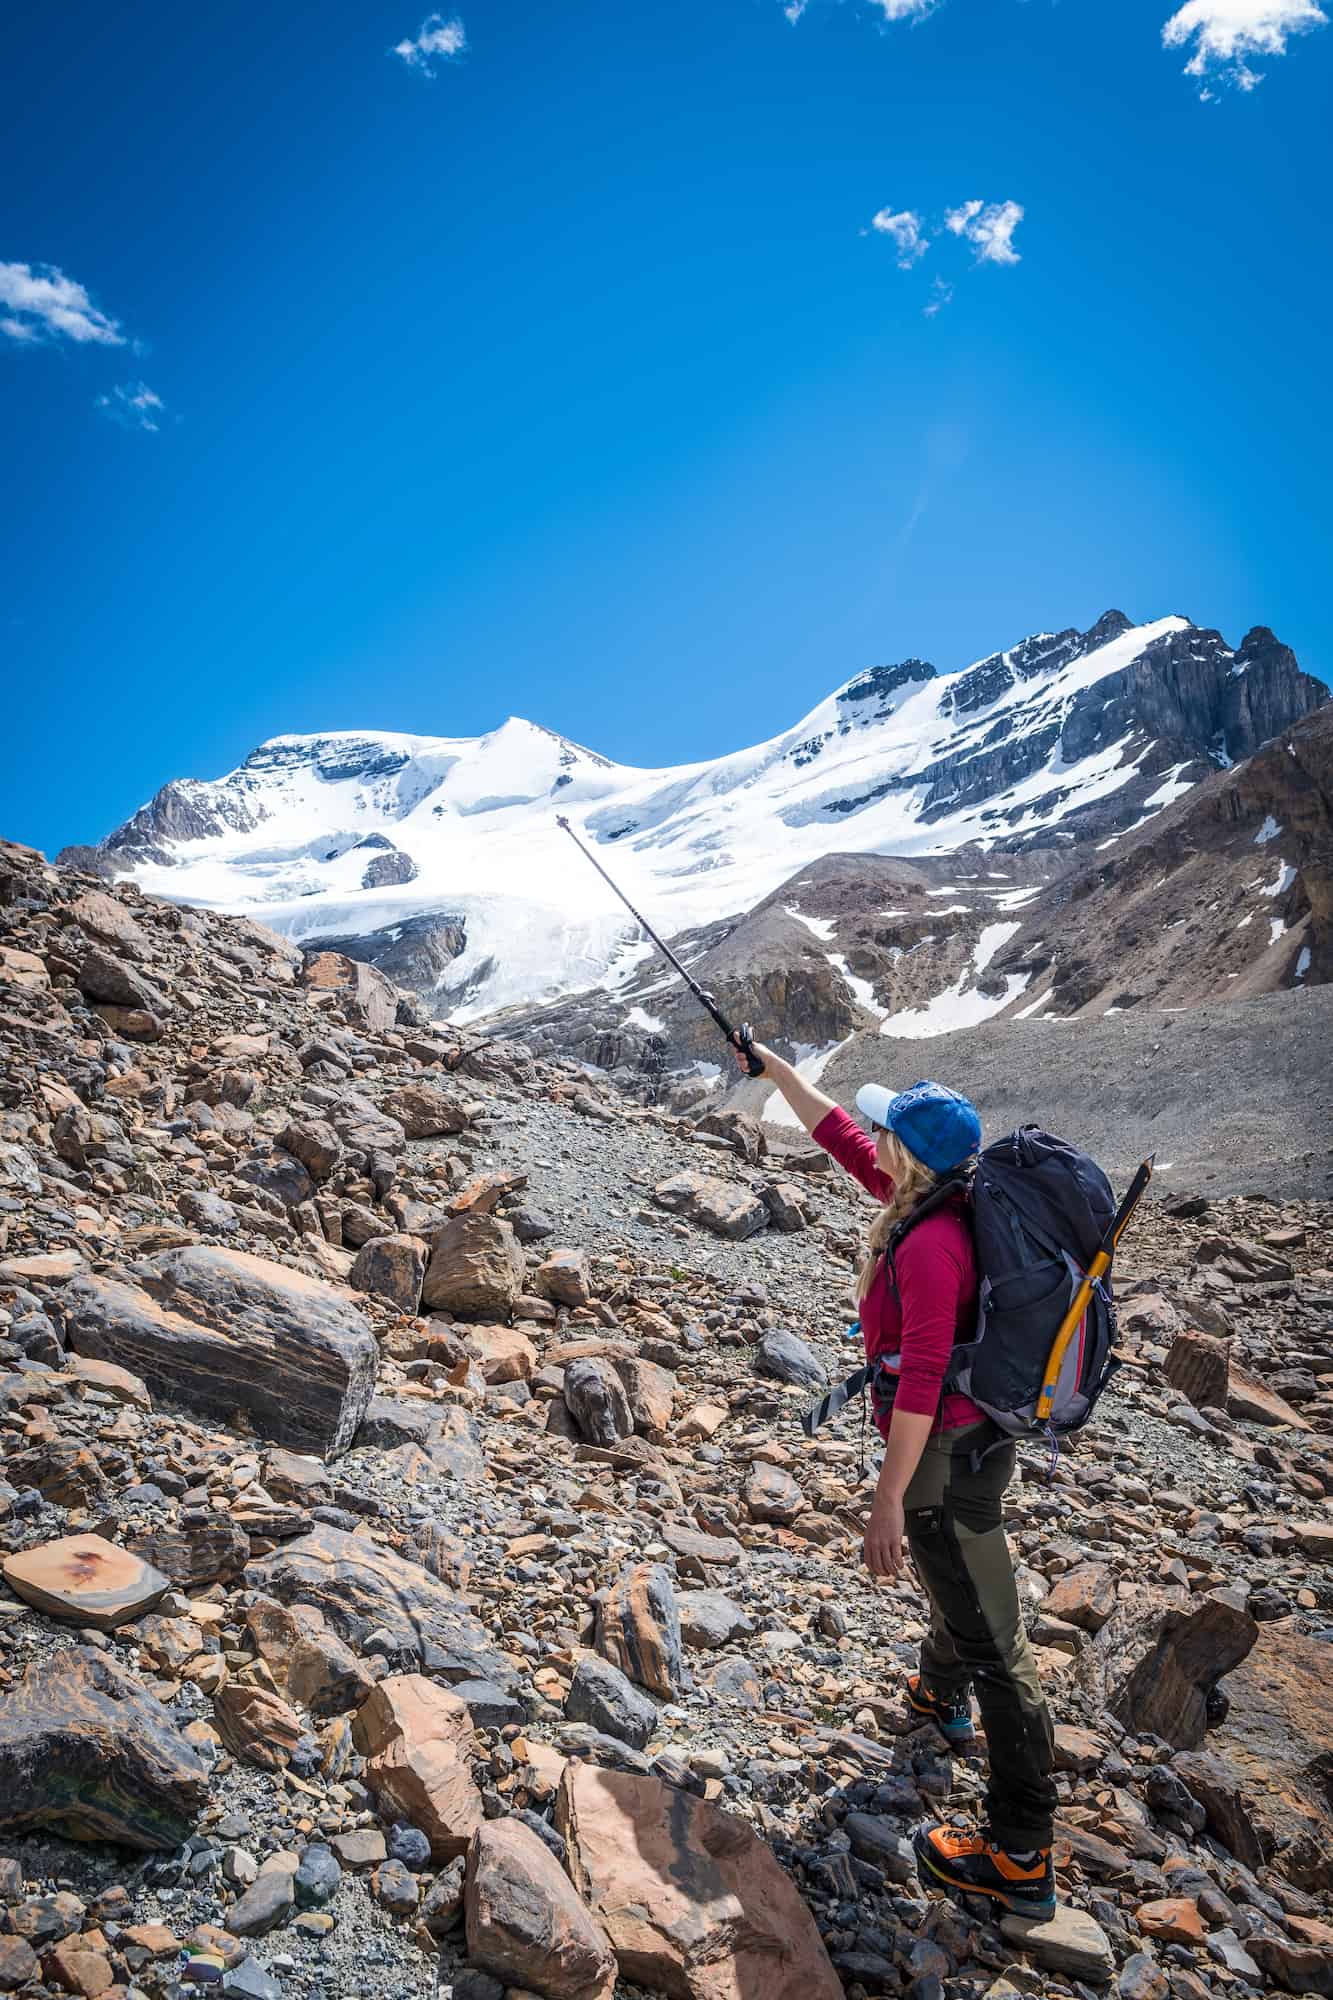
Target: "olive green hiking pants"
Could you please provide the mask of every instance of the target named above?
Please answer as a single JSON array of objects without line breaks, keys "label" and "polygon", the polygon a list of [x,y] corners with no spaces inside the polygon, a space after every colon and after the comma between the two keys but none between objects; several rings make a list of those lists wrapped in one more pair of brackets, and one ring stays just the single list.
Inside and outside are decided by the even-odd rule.
[{"label": "olive green hiking pants", "polygon": [[985,1810],[993,1839],[1003,1848],[1020,1850],[1051,1845],[1055,1802],[1052,1728],[1019,1607],[1012,1559],[1002,1523],[1002,1501],[1016,1464],[1014,1443],[1003,1443],[973,1469],[970,1453],[993,1442],[998,1434],[988,1422],[932,1436],[904,1497],[906,1533],[915,1567],[930,1601],[930,1627],[921,1649],[920,1670],[925,1689],[945,1699],[961,1698],[971,1684],[981,1710],[990,1768]]}]

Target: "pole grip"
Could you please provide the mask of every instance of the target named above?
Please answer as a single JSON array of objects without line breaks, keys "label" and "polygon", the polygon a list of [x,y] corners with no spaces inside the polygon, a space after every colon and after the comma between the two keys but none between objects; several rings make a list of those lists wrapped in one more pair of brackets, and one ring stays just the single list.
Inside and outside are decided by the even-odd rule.
[{"label": "pole grip", "polygon": [[754,1050],[752,1029],[748,1023],[732,1031],[729,1038],[745,1057],[747,1072],[750,1077],[758,1077],[765,1074],[765,1066]]}]

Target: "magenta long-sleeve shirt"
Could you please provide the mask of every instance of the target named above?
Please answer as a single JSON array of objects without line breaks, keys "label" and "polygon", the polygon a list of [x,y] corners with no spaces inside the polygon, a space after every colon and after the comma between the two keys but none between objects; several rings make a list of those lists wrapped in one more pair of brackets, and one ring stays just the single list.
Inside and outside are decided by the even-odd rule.
[{"label": "magenta long-sleeve shirt", "polygon": [[[896,1256],[897,1294],[888,1283],[886,1261],[882,1259],[860,1311],[866,1359],[901,1354],[896,1406],[910,1413],[935,1415],[936,1431],[982,1421],[984,1413],[966,1396],[941,1394],[944,1375],[955,1341],[970,1337],[976,1324],[978,1278],[971,1230],[961,1196],[922,1220],[904,1240]],[[813,1138],[882,1205],[892,1197],[893,1182],[875,1163],[875,1142],[839,1107],[834,1107],[814,1129]],[[888,1418],[879,1425],[887,1436]]]}]

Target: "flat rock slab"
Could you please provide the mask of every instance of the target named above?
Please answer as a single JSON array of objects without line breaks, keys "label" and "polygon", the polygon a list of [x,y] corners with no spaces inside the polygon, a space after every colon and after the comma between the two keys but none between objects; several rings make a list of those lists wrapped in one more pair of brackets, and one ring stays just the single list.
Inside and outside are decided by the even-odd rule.
[{"label": "flat rock slab", "polygon": [[0,1697],[0,1835],[46,1826],[74,1840],[107,1840],[144,1850],[171,1850],[183,1842],[208,1795],[208,1771],[164,1707],[131,1675],[112,1660],[88,1648],[71,1648],[32,1665],[17,1686]]},{"label": "flat rock slab", "polygon": [[204,1416],[230,1422],[241,1411],[262,1438],[328,1459],[349,1447],[371,1397],[378,1357],[373,1333],[359,1308],[325,1281],[249,1254],[196,1244],[146,1257],[134,1267],[137,1284],[90,1276],[72,1280],[64,1295],[67,1342],[77,1353],[120,1364],[142,1378],[152,1392]]},{"label": "flat rock slab", "polygon": [[113,1545],[94,1533],[63,1538],[6,1558],[3,1565],[4,1580],[23,1601],[53,1617],[98,1630],[109,1630],[134,1620],[153,1608],[171,1586],[171,1579],[127,1549]]},{"label": "flat rock slab", "polygon": [[285,1604],[304,1603],[318,1607],[331,1627],[356,1650],[377,1629],[391,1636],[393,1663],[406,1667],[421,1667],[449,1683],[482,1678],[509,1690],[515,1678],[510,1663],[494,1649],[486,1629],[445,1584],[425,1569],[366,1538],[321,1525],[309,1534],[247,1565],[244,1582]]},{"label": "flat rock slab", "polygon": [[580,1762],[567,1765],[556,1804],[556,1824],[566,1839],[569,1870],[575,1886],[609,1937],[623,1979],[679,2000],[840,2000],[843,1990],[809,1909],[771,1851],[742,1820],[655,1779],[605,1770]]},{"label": "flat rock slab", "polygon": [[1040,1965],[1098,1984],[1108,1983],[1115,1973],[1115,1962],[1110,1943],[1096,1921],[1086,1913],[1068,1905],[1059,1905],[1052,1918],[1038,1923],[1009,1913],[1001,1917],[1001,1933],[1019,1950],[1031,1955]]},{"label": "flat rock slab", "polygon": [[743,1240],[768,1226],[769,1212],[763,1201],[746,1187],[687,1169],[672,1175],[655,1185],[652,1198],[658,1206],[679,1215],[729,1240]]}]

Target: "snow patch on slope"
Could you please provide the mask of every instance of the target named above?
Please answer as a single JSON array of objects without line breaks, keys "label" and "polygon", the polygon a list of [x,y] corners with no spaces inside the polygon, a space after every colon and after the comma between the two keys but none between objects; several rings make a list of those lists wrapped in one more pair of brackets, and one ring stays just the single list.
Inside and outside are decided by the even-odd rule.
[{"label": "snow patch on slope", "polygon": [[[1019,677],[976,710],[954,712],[955,677],[908,679],[884,697],[856,676],[781,735],[715,760],[650,770],[617,763],[519,717],[476,739],[365,731],[273,738],[227,778],[183,787],[204,836],[151,839],[169,861],[128,857],[126,868],[150,894],[254,916],[296,939],[366,934],[444,910],[466,923],[467,950],[447,971],[436,1002],[460,1022],[510,1002],[538,1000],[599,983],[614,990],[652,948],[636,936],[622,905],[554,823],[559,812],[605,864],[625,894],[664,935],[706,925],[753,908],[800,869],[834,851],[933,855],[1004,832],[1032,832],[1128,783],[1144,753],[1116,741],[1068,765],[1060,755],[1058,731],[1078,694],[1187,623],[1175,617],[1136,627],[1060,669]],[[926,772],[948,758],[972,756],[1007,728],[1017,737],[1054,730],[1054,748],[1040,768],[1000,796],[958,804],[923,823]],[[375,833],[416,863],[414,883],[362,889],[366,855],[356,844]],[[822,944],[834,938],[834,921],[791,911]]]}]

